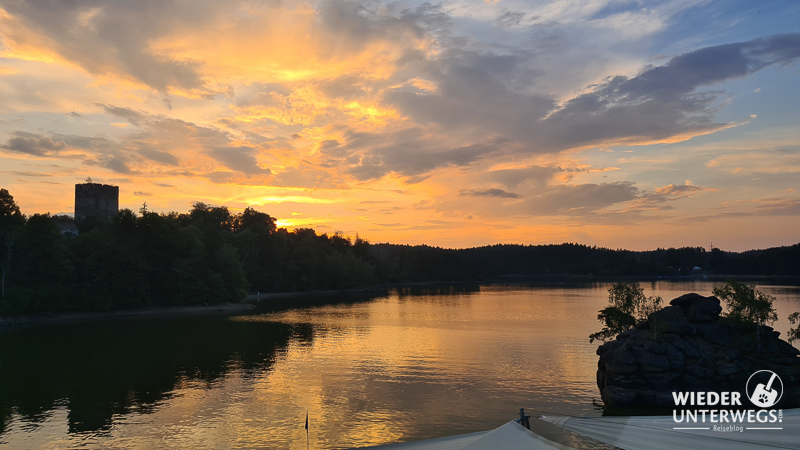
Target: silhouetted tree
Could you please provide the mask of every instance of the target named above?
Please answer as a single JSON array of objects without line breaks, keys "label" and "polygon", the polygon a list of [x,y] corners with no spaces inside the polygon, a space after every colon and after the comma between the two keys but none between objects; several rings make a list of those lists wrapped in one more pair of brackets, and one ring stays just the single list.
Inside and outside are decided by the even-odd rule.
[{"label": "silhouetted tree", "polygon": [[26,311],[33,312],[61,310],[65,305],[66,292],[65,287],[73,276],[74,268],[70,259],[66,240],[48,214],[33,214],[26,222],[20,234],[18,255],[19,263],[18,279],[21,286],[25,286],[27,298],[19,299],[21,308]]},{"label": "silhouetted tree", "polygon": [[775,299],[774,297],[756,290],[754,285],[733,281],[728,281],[724,286],[713,288],[713,294],[729,307],[726,315],[728,318],[741,323],[749,323],[757,325],[765,325],[773,323],[777,320],[777,316],[773,303]]},{"label": "silhouetted tree", "polygon": [[0,189],[0,247],[0,271],[1,269],[0,289],[1,293],[0,298],[4,299],[6,294],[6,282],[11,267],[12,255],[12,250],[17,233],[24,223],[24,217],[9,191],[5,189]]},{"label": "silhouetted tree", "polygon": [[792,343],[797,340],[800,340],[800,312],[794,312],[788,318],[791,324],[796,326],[790,329],[788,335],[788,342]]},{"label": "silhouetted tree", "polygon": [[277,230],[275,220],[268,214],[257,211],[249,206],[241,213],[233,217],[233,231],[238,232],[250,229],[259,232],[273,233]]},{"label": "silhouetted tree", "polygon": [[662,299],[658,296],[645,297],[643,289],[638,283],[630,282],[620,282],[614,284],[609,290],[608,300],[611,305],[598,312],[598,319],[606,325],[601,331],[590,335],[590,343],[597,339],[605,341],[613,338],[620,333],[631,328],[638,322],[647,320],[648,316],[659,309]]}]

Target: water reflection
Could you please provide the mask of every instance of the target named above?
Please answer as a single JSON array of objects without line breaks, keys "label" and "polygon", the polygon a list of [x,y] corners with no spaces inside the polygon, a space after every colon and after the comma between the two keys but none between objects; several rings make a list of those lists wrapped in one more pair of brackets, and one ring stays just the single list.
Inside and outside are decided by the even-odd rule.
[{"label": "water reflection", "polygon": [[68,407],[67,421],[69,433],[108,429],[114,415],[131,413],[147,414],[171,398],[184,387],[190,385],[212,389],[234,367],[246,375],[267,371],[274,363],[277,350],[286,347],[290,339],[309,340],[312,334],[309,327],[273,323],[254,326],[213,317],[190,317],[184,318],[94,321],[77,324],[64,324],[10,331],[0,334],[0,433],[5,430],[9,418],[15,414],[28,424],[36,424],[49,417],[47,412],[61,406]]},{"label": "water reflection", "polygon": [[[521,408],[577,415],[600,415],[602,411],[595,381],[597,357],[587,335],[598,330],[597,311],[606,305],[608,283],[570,284],[560,283],[544,285],[492,286],[425,289],[417,286],[377,297],[372,292],[354,302],[346,296],[280,300],[284,303],[262,303],[262,308],[250,315],[118,320],[57,325],[0,332],[0,443],[16,447],[145,447],[224,448],[235,447],[306,448],[306,434],[303,426],[306,410],[310,411],[310,446],[314,448],[342,448],[430,438],[490,429],[509,421]],[[709,296],[713,283],[645,283],[646,295],[660,294],[667,300],[692,290]],[[781,319],[800,306],[800,291],[796,288],[771,287]]]}]

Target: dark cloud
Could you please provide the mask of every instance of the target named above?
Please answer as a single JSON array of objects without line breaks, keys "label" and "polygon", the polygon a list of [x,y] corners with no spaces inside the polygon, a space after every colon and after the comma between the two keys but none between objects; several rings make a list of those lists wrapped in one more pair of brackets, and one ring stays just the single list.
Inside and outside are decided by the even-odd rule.
[{"label": "dark cloud", "polygon": [[488,179],[501,183],[510,189],[514,189],[521,184],[525,183],[535,191],[543,190],[554,176],[560,169],[556,168],[537,166],[531,166],[526,168],[514,169],[506,169],[490,171],[487,175]]},{"label": "dark cloud", "polygon": [[389,144],[379,148],[370,150],[363,154],[356,165],[351,167],[348,172],[360,180],[364,181],[379,178],[391,172],[395,172],[411,177],[408,181],[412,183],[421,181],[425,178],[424,174],[436,168],[448,166],[464,166],[476,161],[494,150],[493,148],[483,145],[473,145],[456,148],[433,149],[426,143],[422,141],[409,141]]},{"label": "dark cloud", "polygon": [[139,196],[148,197],[153,195],[153,194],[149,192],[135,191],[133,193],[134,196]]},{"label": "dark cloud", "polygon": [[511,198],[516,199],[522,197],[518,194],[514,193],[505,191],[500,189],[493,188],[491,189],[462,189],[459,194],[461,196],[485,197],[504,198]]},{"label": "dark cloud", "polygon": [[639,191],[632,182],[611,182],[613,183],[568,185],[551,186],[544,194],[525,198],[524,205],[525,212],[535,215],[586,215],[594,213],[604,208],[620,203],[636,199]]},{"label": "dark cloud", "polygon": [[422,129],[414,127],[388,133],[355,131],[351,129],[344,129],[344,139],[324,141],[317,147],[326,158],[323,162],[326,167],[340,167],[359,180],[365,181],[379,178],[392,172],[406,176],[419,178],[434,169],[449,166],[466,166],[497,150],[491,142],[457,147],[438,146],[436,140],[431,140]]},{"label": "dark cloud", "polygon": [[376,2],[348,0],[324,0],[318,3],[317,12],[320,27],[332,38],[319,51],[326,56],[339,53],[344,49],[353,52],[358,52],[376,41],[394,41],[420,39],[433,32],[444,29],[450,24],[450,17],[439,7],[427,3],[413,9],[403,8],[397,4],[382,5]]},{"label": "dark cloud", "polygon": [[320,153],[329,158],[323,162],[330,164],[335,164],[348,156],[349,154],[348,148],[344,146],[337,140],[323,140],[318,144],[317,149]]},{"label": "dark cloud", "polygon": [[[732,125],[715,121],[715,114],[726,92],[705,90],[710,86],[729,80],[746,76],[766,67],[791,63],[800,58],[800,34],[788,34],[701,49],[678,56],[661,66],[646,68],[635,77],[615,76],[561,105],[553,98],[530,90],[536,77],[536,55],[519,48],[483,46],[482,50],[454,47],[445,49],[434,58],[415,61],[408,70],[434,83],[437,90],[425,91],[409,86],[392,89],[385,96],[386,101],[419,124],[435,124],[450,134],[475,139],[491,136],[518,144],[514,152],[527,153],[544,153],[604,144],[633,144],[686,138],[715,131]],[[385,171],[395,170],[380,155]],[[371,166],[372,161],[368,160],[361,166]]]},{"label": "dark cloud", "polygon": [[84,160],[84,164],[103,167],[117,173],[127,174],[135,172],[129,166],[130,162],[126,156],[122,155],[104,155]]},{"label": "dark cloud", "polygon": [[554,149],[577,147],[611,141],[630,142],[667,139],[677,136],[710,132],[729,125],[714,122],[715,104],[727,95],[721,92],[702,92],[702,88],[728,80],[743,77],[768,66],[791,63],[800,57],[800,34],[790,34],[701,49],[675,57],[663,66],[649,67],[633,78],[618,76],[611,78],[591,91],[569,101],[559,110],[542,122],[551,132],[544,135],[549,146]]},{"label": "dark cloud", "polygon": [[15,132],[14,137],[10,138],[6,144],[1,147],[15,152],[38,156],[50,156],[55,155],[67,148],[67,144],[62,140],[54,139],[36,134],[24,132]]},{"label": "dark cloud", "polygon": [[176,25],[189,24],[200,27],[212,20],[216,13],[212,3],[200,1],[188,3],[178,0],[156,0],[103,2],[94,0],[78,2],[56,2],[45,0],[8,0],[2,5],[5,10],[20,21],[25,30],[13,29],[8,34],[12,40],[24,46],[31,35],[46,37],[51,49],[64,58],[77,64],[90,73],[97,75],[116,73],[131,77],[161,92],[166,92],[171,88],[207,91],[209,96],[213,94],[200,74],[200,65],[193,61],[178,60],[156,54],[150,50],[150,43],[171,33]]},{"label": "dark cloud", "polygon": [[178,158],[168,152],[153,149],[142,146],[138,149],[138,153],[147,158],[153,161],[164,164],[169,165],[175,166],[179,165]]},{"label": "dark cloud", "polygon": [[505,28],[519,26],[521,22],[525,17],[527,13],[521,12],[507,11],[496,18],[496,24],[500,27]]},{"label": "dark cloud", "polygon": [[133,110],[133,109],[122,107],[118,107],[110,105],[98,104],[98,106],[101,106],[107,114],[113,115],[124,119],[134,125],[138,126],[143,124],[147,117],[146,113]]},{"label": "dark cloud", "polygon": [[499,136],[522,142],[532,141],[531,127],[536,127],[537,121],[545,118],[557,105],[553,98],[528,91],[537,74],[532,63],[531,55],[522,50],[517,53],[455,49],[448,49],[435,59],[415,65],[414,71],[437,86],[436,91],[421,91],[409,86],[388,91],[385,100],[421,124],[434,123],[449,131],[458,130],[474,136]]},{"label": "dark cloud", "polygon": [[[171,166],[179,166],[180,148],[198,148],[212,158],[232,170],[249,175],[261,175],[270,174],[269,170],[258,167],[256,156],[257,148],[249,146],[235,146],[230,135],[223,130],[197,125],[193,123],[160,115],[151,115],[125,108],[103,105],[106,112],[126,119],[138,127],[138,129],[123,137],[119,145],[132,155],[139,155],[156,162]],[[187,159],[194,155],[188,154]]]},{"label": "dark cloud", "polygon": [[228,183],[233,183],[237,181],[236,173],[227,171],[218,171],[210,173],[206,176],[212,182],[221,184]]},{"label": "dark cloud", "polygon": [[756,206],[755,215],[784,216],[796,216],[800,215],[800,200],[796,199],[770,199],[766,200],[762,200],[760,204]]},{"label": "dark cloud", "polygon": [[93,137],[77,135],[60,134],[56,133],[46,136],[26,132],[18,131],[11,134],[15,137],[11,137],[5,145],[0,146],[0,148],[36,156],[55,156],[67,150],[72,149],[84,150],[93,153],[106,153],[113,152],[114,142],[104,137]]},{"label": "dark cloud", "polygon": [[701,186],[691,185],[677,185],[671,184],[660,188],[656,188],[654,192],[644,194],[640,196],[637,207],[664,209],[672,209],[672,207],[664,204],[665,203],[694,195],[695,193],[709,189]]},{"label": "dark cloud", "polygon": [[3,171],[3,173],[8,173],[19,176],[32,177],[52,177],[52,175],[50,174],[36,172],[24,171]]},{"label": "dark cloud", "polygon": [[52,137],[57,140],[64,142],[69,147],[95,152],[105,153],[116,151],[118,145],[113,141],[107,138],[99,136],[89,136],[53,133]]},{"label": "dark cloud", "polygon": [[254,155],[255,149],[251,147],[240,146],[238,147],[225,147],[210,149],[209,154],[215,159],[223,164],[230,169],[247,174],[269,174],[271,170],[258,167],[257,161]]},{"label": "dark cloud", "polygon": [[[100,137],[62,134],[53,134],[48,136],[16,131],[2,149],[39,156],[52,156],[71,149],[71,157],[82,158],[85,164],[102,167],[118,173],[132,173],[141,171],[140,164],[144,158],[162,165],[174,167],[180,166],[179,156],[185,155],[185,161],[191,161],[198,151],[205,154],[232,170],[248,175],[269,175],[271,170],[258,167],[256,156],[259,147],[235,145],[232,137],[225,131],[159,115],[150,115],[144,112],[108,105],[100,105],[107,114],[123,118],[135,125],[136,129],[116,140]],[[190,176],[203,172],[200,167],[173,174]],[[154,169],[161,174],[168,173],[161,169]]]}]

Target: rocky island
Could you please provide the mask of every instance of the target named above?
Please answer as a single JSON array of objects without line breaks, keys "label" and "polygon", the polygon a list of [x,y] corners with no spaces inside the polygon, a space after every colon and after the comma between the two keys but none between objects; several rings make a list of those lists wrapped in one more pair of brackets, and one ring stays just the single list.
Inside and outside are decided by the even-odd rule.
[{"label": "rocky island", "polygon": [[600,346],[597,350],[599,357],[597,380],[603,402],[609,407],[675,407],[672,391],[740,392],[743,398],[747,398],[746,385],[749,376],[759,370],[770,370],[778,374],[783,381],[783,395],[776,408],[795,408],[800,406],[800,351],[779,337],[779,333],[770,327],[739,323],[720,316],[722,309],[719,298],[691,293],[673,299],[669,305],[651,314],[647,320],[620,334],[615,339]]}]

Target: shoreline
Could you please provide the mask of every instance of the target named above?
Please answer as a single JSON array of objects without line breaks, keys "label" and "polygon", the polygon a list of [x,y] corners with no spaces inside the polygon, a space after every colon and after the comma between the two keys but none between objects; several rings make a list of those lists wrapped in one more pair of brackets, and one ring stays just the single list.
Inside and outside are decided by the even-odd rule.
[{"label": "shoreline", "polygon": [[394,290],[413,289],[428,289],[450,287],[471,287],[495,284],[509,284],[545,282],[605,282],[619,280],[652,281],[705,281],[712,282],[733,279],[741,281],[762,281],[800,283],[800,278],[793,276],[738,276],[710,275],[705,279],[694,278],[689,280],[682,278],[650,276],[603,276],[553,274],[549,275],[508,275],[487,280],[459,281],[429,281],[390,283],[362,288],[331,290],[250,293],[238,303],[226,303],[206,305],[160,306],[110,311],[58,312],[14,317],[10,316],[0,317],[0,330],[20,326],[59,323],[112,318],[147,317],[158,317],[246,312],[268,306],[267,301],[279,309],[295,306],[299,307],[310,306],[302,302],[298,304],[287,304],[282,301],[310,298],[330,298],[338,296],[354,299],[362,296],[373,297],[388,295]]},{"label": "shoreline", "polygon": [[496,283],[496,280],[476,280],[474,281],[430,281],[414,282],[392,283],[377,285],[369,287],[334,290],[321,290],[278,292],[251,293],[246,296],[244,302],[256,302],[259,300],[276,300],[320,296],[328,297],[340,295],[347,296],[370,295],[388,295],[392,290],[403,289],[426,288],[433,288],[451,286],[475,286]]},{"label": "shoreline", "polygon": [[247,303],[222,303],[210,305],[194,305],[151,307],[111,311],[96,311],[55,313],[14,317],[0,317],[0,329],[31,325],[61,323],[111,318],[148,317],[158,317],[198,315],[242,312],[255,310],[257,306]]}]

